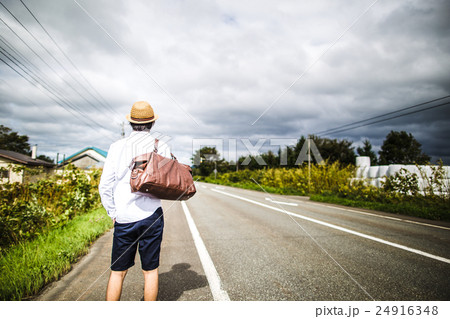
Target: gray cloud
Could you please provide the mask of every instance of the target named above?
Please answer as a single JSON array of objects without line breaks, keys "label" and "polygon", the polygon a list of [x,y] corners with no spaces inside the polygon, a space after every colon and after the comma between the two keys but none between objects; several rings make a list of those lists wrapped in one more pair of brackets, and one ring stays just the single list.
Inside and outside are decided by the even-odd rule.
[{"label": "gray cloud", "polygon": [[[42,71],[42,76],[54,83],[82,113],[76,117],[4,65],[0,63],[0,113],[1,123],[29,136],[32,143],[37,143],[41,152],[54,157],[58,153],[68,155],[90,145],[106,149],[113,140],[120,137],[120,125],[135,100],[148,100],[160,116],[155,129],[172,137],[171,145],[178,158],[188,163],[192,150],[192,138],[199,138],[295,138],[360,120],[446,95],[450,93],[450,25],[448,1],[400,1],[378,2],[318,60],[321,55],[358,17],[373,2],[349,1],[321,1],[307,2],[279,1],[226,1],[154,2],[136,0],[130,1],[79,1],[138,62],[138,66],[72,1],[40,1],[24,1],[114,111],[104,107],[87,93],[65,72],[0,7],[0,16],[58,72],[57,76],[12,35],[4,25],[0,25],[0,35],[10,42]],[[377,150],[390,130],[404,130],[412,133],[422,144],[425,151],[435,159],[441,157],[450,163],[448,143],[450,112],[447,106],[417,114],[328,136],[332,138],[348,138],[357,146],[367,137]],[[79,81],[84,82],[18,1],[4,1],[5,5],[24,23]],[[281,97],[277,99],[313,62],[312,67]],[[84,98],[69,88],[62,79],[76,87]],[[106,128],[97,128],[88,118]],[[272,104],[270,111],[259,117]]]}]

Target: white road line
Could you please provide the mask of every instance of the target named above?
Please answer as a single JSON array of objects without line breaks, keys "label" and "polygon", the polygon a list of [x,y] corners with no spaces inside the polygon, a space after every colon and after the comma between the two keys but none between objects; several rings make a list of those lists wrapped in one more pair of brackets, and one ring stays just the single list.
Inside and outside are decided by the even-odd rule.
[{"label": "white road line", "polygon": [[230,299],[226,291],[222,289],[221,285],[221,281],[216,269],[200,235],[192,217],[187,206],[183,200],[181,204],[187,220],[191,233],[203,267],[214,299],[216,301],[229,301]]},{"label": "white road line", "polygon": [[298,206],[299,205],[295,203],[285,202],[279,201],[275,201],[270,198],[264,198],[268,201],[270,201],[270,202],[279,204],[284,205],[294,206]]},{"label": "white road line", "polygon": [[364,238],[377,242],[401,249],[407,251],[430,258],[443,262],[450,264],[450,259],[438,256],[419,250],[402,245],[391,242],[372,236],[368,235],[348,229],[342,227],[318,220],[297,214],[275,207],[268,205],[243,197],[222,191],[214,189],[211,190],[221,193],[225,195],[249,202],[257,205],[290,215],[299,218],[318,224],[331,228],[355,235]]},{"label": "white road line", "polygon": [[376,217],[381,218],[399,221],[404,222],[421,225],[424,226],[432,227],[441,229],[450,230],[450,228],[448,227],[436,225],[420,222],[413,221],[405,219],[387,216],[370,213],[356,210],[352,209],[348,209],[334,206],[317,203],[310,203],[308,204],[312,204],[316,206],[324,206],[330,208],[347,211],[350,212],[355,213],[372,216]]}]

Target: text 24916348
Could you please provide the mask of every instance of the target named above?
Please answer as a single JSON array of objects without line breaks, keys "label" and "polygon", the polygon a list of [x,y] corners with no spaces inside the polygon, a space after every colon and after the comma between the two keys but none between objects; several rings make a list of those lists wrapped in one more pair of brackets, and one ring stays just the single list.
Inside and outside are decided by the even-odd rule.
[{"label": "text 24916348", "polygon": [[376,315],[379,316],[385,315],[386,316],[403,316],[408,315],[412,316],[429,315],[435,316],[439,314],[438,306],[419,306],[421,305],[413,306],[403,306],[405,305],[397,306],[388,306],[390,305],[384,307],[380,306],[376,306]]}]

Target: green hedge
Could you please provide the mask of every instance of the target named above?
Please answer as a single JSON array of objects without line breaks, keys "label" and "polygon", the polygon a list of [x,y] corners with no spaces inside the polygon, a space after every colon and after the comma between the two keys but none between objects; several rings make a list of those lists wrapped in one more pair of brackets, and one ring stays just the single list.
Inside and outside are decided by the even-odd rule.
[{"label": "green hedge", "polygon": [[285,194],[305,195],[326,192],[338,192],[342,186],[347,184],[349,180],[355,175],[355,167],[351,165],[347,166],[343,166],[336,162],[332,164],[322,165],[311,165],[310,174],[307,167],[293,168],[273,168],[258,170],[249,170],[247,169],[234,172],[219,174],[215,181],[212,175],[200,180],[226,185],[241,185],[248,188],[259,189],[258,183],[266,189],[270,189],[274,192]]},{"label": "green hedge", "polygon": [[450,220],[450,190],[442,163],[431,168],[432,174],[427,179],[428,186],[423,193],[419,191],[418,184],[419,176],[403,170],[388,178],[381,188],[374,187],[363,181],[354,179],[356,169],[353,165],[343,166],[336,162],[329,165],[312,165],[308,173],[308,166],[293,169],[283,168],[277,168],[257,170],[248,170],[219,174],[215,180],[213,175],[200,180],[207,182],[262,191],[261,186],[266,192],[291,195],[309,195],[312,200],[336,203],[350,206],[367,208],[437,220]]},{"label": "green hedge", "polygon": [[0,185],[0,253],[10,246],[26,240],[30,240],[52,228],[62,225],[77,215],[83,214],[100,205],[100,200],[98,192],[98,185],[101,173],[99,170],[86,173],[70,165],[62,174],[58,175],[32,183],[21,184],[17,183],[9,183]]}]

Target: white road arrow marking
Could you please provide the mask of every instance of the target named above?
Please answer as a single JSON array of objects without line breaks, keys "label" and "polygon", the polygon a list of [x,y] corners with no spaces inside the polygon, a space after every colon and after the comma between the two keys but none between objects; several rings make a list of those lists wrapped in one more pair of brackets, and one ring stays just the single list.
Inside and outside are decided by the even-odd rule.
[{"label": "white road arrow marking", "polygon": [[267,200],[273,203],[284,205],[294,206],[298,206],[298,204],[294,203],[287,202],[275,201],[270,198],[264,198]]}]

